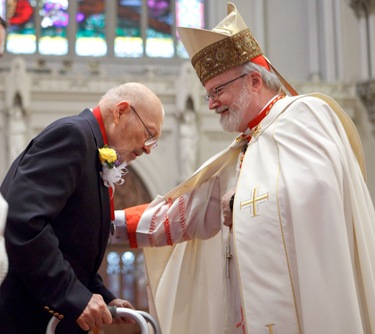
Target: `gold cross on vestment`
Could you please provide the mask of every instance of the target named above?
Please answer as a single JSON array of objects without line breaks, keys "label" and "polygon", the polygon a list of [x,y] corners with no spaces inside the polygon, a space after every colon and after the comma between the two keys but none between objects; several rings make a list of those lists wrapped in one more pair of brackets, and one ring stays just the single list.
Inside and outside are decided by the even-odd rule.
[{"label": "gold cross on vestment", "polygon": [[257,205],[259,203],[264,202],[267,198],[268,200],[268,191],[266,194],[258,196],[258,188],[254,188],[252,194],[252,198],[249,199],[240,203],[240,207],[241,209],[246,206],[251,205],[252,211],[252,215],[253,217],[258,216]]}]

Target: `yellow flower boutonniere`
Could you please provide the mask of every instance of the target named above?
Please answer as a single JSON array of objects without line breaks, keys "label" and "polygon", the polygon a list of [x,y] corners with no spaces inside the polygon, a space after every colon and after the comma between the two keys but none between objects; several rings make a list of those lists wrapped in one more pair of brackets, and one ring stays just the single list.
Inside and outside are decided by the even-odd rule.
[{"label": "yellow flower boutonniere", "polygon": [[102,148],[97,149],[99,150],[99,157],[102,164],[105,163],[111,168],[114,166],[116,161],[118,160],[116,151],[113,149],[106,146]]},{"label": "yellow flower boutonniere", "polygon": [[115,188],[115,184],[121,185],[126,181],[121,177],[128,173],[128,170],[126,168],[127,162],[120,163],[118,156],[115,149],[106,146],[98,149],[99,153],[99,158],[102,165],[102,170],[100,173],[101,178],[102,178],[105,186],[111,187],[114,194]]}]

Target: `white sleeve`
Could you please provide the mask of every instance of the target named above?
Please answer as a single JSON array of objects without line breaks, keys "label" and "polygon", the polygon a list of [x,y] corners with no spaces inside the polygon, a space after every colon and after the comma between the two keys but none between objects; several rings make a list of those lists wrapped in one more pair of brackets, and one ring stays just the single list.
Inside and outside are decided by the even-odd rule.
[{"label": "white sleeve", "polygon": [[114,225],[115,226],[114,233],[110,235],[110,243],[112,244],[122,242],[127,242],[129,239],[126,226],[126,217],[125,210],[115,210],[115,214]]},{"label": "white sleeve", "polygon": [[184,194],[172,202],[160,196],[156,198],[147,208],[143,214],[137,227],[136,235],[138,247],[150,247],[170,245],[193,239],[207,239],[216,235],[221,228],[221,213],[220,182],[219,177],[213,177],[195,189]]}]

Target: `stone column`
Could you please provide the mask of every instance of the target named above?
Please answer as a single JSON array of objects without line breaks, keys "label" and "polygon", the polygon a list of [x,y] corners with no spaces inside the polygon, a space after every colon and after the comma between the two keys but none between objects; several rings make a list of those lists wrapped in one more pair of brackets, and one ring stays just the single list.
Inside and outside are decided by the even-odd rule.
[{"label": "stone column", "polygon": [[197,116],[191,98],[187,98],[186,107],[184,111],[178,115],[179,133],[178,143],[179,163],[179,182],[183,181],[192,175],[195,170],[197,166],[198,156],[198,131]]},{"label": "stone column", "polygon": [[372,133],[375,137],[375,80],[368,80],[370,81],[361,82],[356,85],[357,94],[366,108],[368,114],[368,118],[371,123],[372,127]]},{"label": "stone column", "polygon": [[375,0],[347,0],[349,5],[355,12],[358,17],[362,15],[366,15],[366,11],[369,15],[372,11],[372,13],[375,13]]},{"label": "stone column", "polygon": [[367,49],[362,51],[365,53],[367,60],[367,79],[357,83],[356,88],[357,94],[366,108],[369,119],[372,125],[372,132],[375,137],[375,0],[348,0],[348,4],[354,11],[357,17],[365,21],[365,37]]},{"label": "stone column", "polygon": [[7,160],[9,164],[17,157],[26,146],[26,141],[28,137],[28,129],[27,125],[28,109],[30,104],[31,88],[31,79],[29,74],[27,73],[25,61],[21,58],[15,58],[11,64],[11,69],[6,79],[5,99],[7,119],[6,126],[8,154]]},{"label": "stone column", "polygon": [[201,85],[190,63],[188,62],[182,65],[179,77],[176,82],[176,104],[177,108],[175,115],[178,129],[177,136],[178,161],[179,169],[178,184],[191,176],[198,166],[199,162],[199,142],[200,138],[199,131],[199,115],[197,111],[200,104],[199,101],[204,99],[201,95]]}]

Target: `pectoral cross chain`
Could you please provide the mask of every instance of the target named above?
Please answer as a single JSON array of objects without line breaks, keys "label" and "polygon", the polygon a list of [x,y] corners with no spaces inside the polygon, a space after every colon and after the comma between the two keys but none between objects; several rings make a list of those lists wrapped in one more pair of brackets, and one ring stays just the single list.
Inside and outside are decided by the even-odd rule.
[{"label": "pectoral cross chain", "polygon": [[226,246],[226,255],[225,253],[226,259],[226,278],[228,278],[230,277],[229,270],[230,265],[230,261],[232,257],[230,246],[230,240],[228,239]]}]

